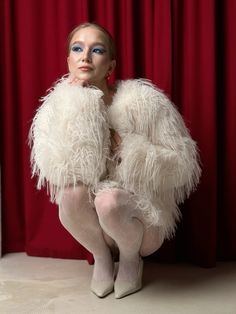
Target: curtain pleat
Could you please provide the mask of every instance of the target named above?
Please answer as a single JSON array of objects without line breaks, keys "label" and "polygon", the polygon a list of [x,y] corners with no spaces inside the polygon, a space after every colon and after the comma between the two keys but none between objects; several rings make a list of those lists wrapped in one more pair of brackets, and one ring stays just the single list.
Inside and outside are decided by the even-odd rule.
[{"label": "curtain pleat", "polygon": [[[215,11],[214,0],[199,1],[184,1],[181,7],[178,0],[173,2],[173,42],[174,46],[173,53],[173,100],[178,105],[188,127],[193,137],[198,143],[201,154],[202,171],[201,183],[197,191],[183,207],[184,216],[183,225],[183,239],[185,255],[192,260],[197,260],[199,264],[211,265],[216,258],[216,243],[217,239],[216,234],[217,204],[216,200],[217,194],[216,165],[217,161],[216,114],[216,87],[215,80],[216,74],[215,39]],[[184,237],[188,234],[187,238]]]},{"label": "curtain pleat", "polygon": [[219,18],[221,18],[218,29],[219,35],[217,43],[218,61],[219,74],[218,79],[218,120],[218,140],[219,144],[218,153],[218,215],[218,240],[219,238],[218,253],[220,259],[227,260],[235,259],[236,245],[236,231],[235,227],[236,215],[235,186],[236,186],[236,146],[235,142],[236,136],[236,74],[236,25],[235,21],[236,3],[234,0],[229,0],[218,4]]}]

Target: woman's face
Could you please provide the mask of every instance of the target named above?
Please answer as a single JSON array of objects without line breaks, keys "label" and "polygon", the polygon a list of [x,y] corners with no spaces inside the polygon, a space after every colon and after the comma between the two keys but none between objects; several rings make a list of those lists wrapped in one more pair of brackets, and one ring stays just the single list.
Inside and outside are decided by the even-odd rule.
[{"label": "woman's face", "polygon": [[75,33],[71,40],[69,53],[67,61],[68,63],[69,72],[79,79],[87,81],[91,84],[98,86],[100,86],[103,81],[106,81],[106,77],[111,74],[115,66],[115,60],[110,60],[108,41],[105,35],[99,30],[94,27],[87,27],[79,30]]}]

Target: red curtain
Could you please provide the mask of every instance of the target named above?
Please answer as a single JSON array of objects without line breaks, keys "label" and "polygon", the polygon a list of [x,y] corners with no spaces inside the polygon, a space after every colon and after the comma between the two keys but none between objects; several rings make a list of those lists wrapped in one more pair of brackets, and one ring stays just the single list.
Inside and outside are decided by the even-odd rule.
[{"label": "red curtain", "polygon": [[194,139],[198,142],[203,172],[200,185],[197,190],[181,208],[183,216],[175,238],[167,242],[151,257],[159,261],[190,261],[206,267],[213,266],[217,260],[231,260],[236,258],[236,209],[233,189],[236,185],[236,111],[235,107],[236,95],[235,83],[236,79],[236,0],[226,0],[216,4],[215,0],[119,0],[2,0],[0,4],[1,42],[0,60],[1,90],[1,122],[2,220],[3,253],[25,251],[30,255],[86,259],[92,263],[92,256],[65,231],[59,222],[57,207],[50,203],[45,191],[36,191],[36,179],[31,179],[29,156],[30,152],[27,142],[28,132],[40,98],[52,84],[56,80],[67,71],[66,64],[66,43],[68,33],[78,24],[85,21],[97,22],[109,29],[114,36],[117,48],[117,68],[112,80],[142,77],[150,79],[168,94],[181,112]]}]

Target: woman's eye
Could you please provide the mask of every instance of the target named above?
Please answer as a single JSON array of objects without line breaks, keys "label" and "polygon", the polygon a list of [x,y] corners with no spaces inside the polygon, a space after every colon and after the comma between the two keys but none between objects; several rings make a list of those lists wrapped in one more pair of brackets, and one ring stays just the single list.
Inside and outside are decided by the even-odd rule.
[{"label": "woman's eye", "polygon": [[75,45],[71,47],[71,51],[78,53],[78,52],[82,52],[83,50],[80,46],[76,45]]},{"label": "woman's eye", "polygon": [[99,54],[101,54],[105,53],[106,50],[104,48],[100,48],[96,47],[92,49],[92,52]]}]

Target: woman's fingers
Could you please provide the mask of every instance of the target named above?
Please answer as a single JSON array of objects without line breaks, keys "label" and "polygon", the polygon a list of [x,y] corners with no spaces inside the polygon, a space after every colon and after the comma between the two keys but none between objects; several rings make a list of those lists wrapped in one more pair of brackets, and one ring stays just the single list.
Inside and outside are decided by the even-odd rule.
[{"label": "woman's fingers", "polygon": [[85,87],[89,86],[89,82],[86,80],[80,79],[75,76],[72,74],[70,74],[69,77],[69,84],[76,86],[80,86]]}]

